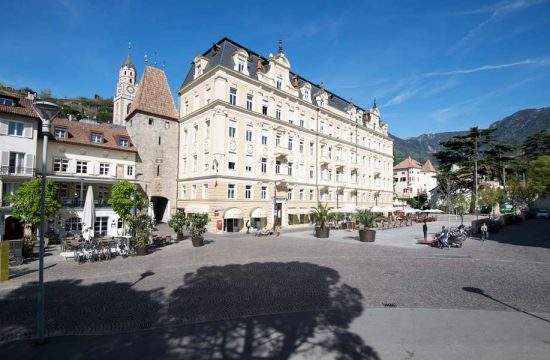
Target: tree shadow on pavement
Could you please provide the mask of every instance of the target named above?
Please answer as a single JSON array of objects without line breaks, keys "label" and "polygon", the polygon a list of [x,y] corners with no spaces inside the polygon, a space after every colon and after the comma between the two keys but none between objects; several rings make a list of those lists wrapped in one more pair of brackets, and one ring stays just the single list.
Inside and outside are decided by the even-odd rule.
[{"label": "tree shadow on pavement", "polygon": [[520,224],[508,225],[504,226],[499,232],[494,233],[490,233],[488,241],[494,241],[505,244],[532,247],[548,247],[548,235],[550,232],[550,221],[543,219],[531,219]]},{"label": "tree shadow on pavement", "polygon": [[[374,349],[366,345],[361,337],[349,330],[350,323],[363,312],[362,296],[358,289],[342,284],[338,272],[330,268],[302,262],[283,263],[253,263],[242,265],[208,266],[183,276],[183,283],[166,297],[160,288],[142,292],[133,288],[131,283],[106,282],[86,285],[78,281],[57,281],[46,284],[46,335],[51,336],[44,345],[36,346],[31,340],[7,342],[0,346],[3,359],[18,358],[117,359],[130,357],[148,359],[284,359],[298,355],[304,358],[321,359],[380,359]],[[31,338],[35,330],[36,284],[28,284],[0,297],[0,341],[18,338]]]},{"label": "tree shadow on pavement", "polygon": [[463,287],[463,290],[467,292],[474,293],[485,297],[491,300],[501,304],[511,309],[525,314],[546,322],[550,322],[550,320],[541,317],[520,309],[499,300],[484,292],[484,290],[474,287]]}]

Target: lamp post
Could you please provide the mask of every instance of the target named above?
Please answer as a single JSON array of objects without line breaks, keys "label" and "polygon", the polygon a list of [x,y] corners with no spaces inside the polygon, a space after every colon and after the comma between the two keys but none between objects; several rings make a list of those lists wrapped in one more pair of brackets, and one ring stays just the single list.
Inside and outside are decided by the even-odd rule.
[{"label": "lamp post", "polygon": [[44,237],[46,229],[45,212],[45,198],[47,171],[47,153],[48,137],[51,131],[51,122],[60,111],[60,107],[54,103],[42,101],[37,101],[33,103],[33,107],[40,119],[42,124],[43,142],[41,184],[40,217],[39,255],[39,279],[37,299],[37,343],[43,343],[44,339]]}]

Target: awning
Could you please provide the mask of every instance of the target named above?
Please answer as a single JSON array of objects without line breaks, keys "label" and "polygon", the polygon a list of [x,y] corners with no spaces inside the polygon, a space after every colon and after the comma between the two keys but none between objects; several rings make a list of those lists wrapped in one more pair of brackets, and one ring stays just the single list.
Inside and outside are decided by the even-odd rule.
[{"label": "awning", "polygon": [[267,217],[265,209],[261,208],[256,208],[250,213],[250,217],[253,218],[265,218]]},{"label": "awning", "polygon": [[208,205],[198,204],[188,204],[190,205],[186,205],[184,209],[186,213],[208,213],[209,211],[209,207]]},{"label": "awning", "polygon": [[311,210],[306,208],[299,208],[301,209],[297,209],[299,210],[299,214],[308,215],[309,215]]},{"label": "awning", "polygon": [[231,208],[227,210],[226,210],[224,214],[224,219],[243,219],[243,213],[240,209],[236,208]]},{"label": "awning", "polygon": [[291,215],[295,215],[298,214],[298,209],[294,208],[288,208],[287,210],[287,214]]}]

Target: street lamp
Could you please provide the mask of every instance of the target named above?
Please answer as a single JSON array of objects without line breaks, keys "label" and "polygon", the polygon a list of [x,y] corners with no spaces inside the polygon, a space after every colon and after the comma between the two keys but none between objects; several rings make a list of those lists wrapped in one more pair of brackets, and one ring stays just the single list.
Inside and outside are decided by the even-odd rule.
[{"label": "street lamp", "polygon": [[60,107],[54,103],[42,101],[37,101],[32,104],[35,111],[39,117],[42,123],[43,143],[42,163],[41,184],[40,217],[39,257],[39,279],[37,301],[37,339],[38,343],[43,343],[44,339],[44,239],[46,223],[45,218],[45,198],[47,171],[47,153],[48,137],[51,132],[51,122],[60,111]]}]

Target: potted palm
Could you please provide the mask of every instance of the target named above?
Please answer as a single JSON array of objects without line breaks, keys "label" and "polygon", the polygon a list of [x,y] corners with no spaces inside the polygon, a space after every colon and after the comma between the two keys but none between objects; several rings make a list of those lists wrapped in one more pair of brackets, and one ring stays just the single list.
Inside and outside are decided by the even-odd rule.
[{"label": "potted palm", "polygon": [[153,231],[155,231],[154,220],[148,215],[143,213],[136,216],[129,218],[129,225],[132,232],[135,232],[136,252],[138,256],[147,255],[149,242],[151,238]]},{"label": "potted palm", "polygon": [[191,215],[190,224],[190,230],[192,241],[194,247],[199,247],[204,245],[203,234],[207,231],[206,226],[208,222],[208,213],[195,213]]},{"label": "potted palm", "polygon": [[330,233],[330,228],[326,225],[330,218],[330,208],[328,208],[327,204],[323,204],[319,202],[316,208],[312,208],[310,212],[310,216],[315,222],[315,237],[320,238],[328,238]]},{"label": "potted palm", "polygon": [[358,209],[355,214],[355,217],[361,225],[359,229],[359,240],[362,242],[374,242],[375,240],[376,231],[371,228],[374,227],[374,222],[380,219],[378,216],[369,209]]},{"label": "potted palm", "polygon": [[168,225],[176,232],[177,236],[177,242],[182,241],[184,237],[183,234],[184,229],[188,227],[189,223],[188,219],[185,216],[184,212],[178,210],[171,218],[168,222]]}]

